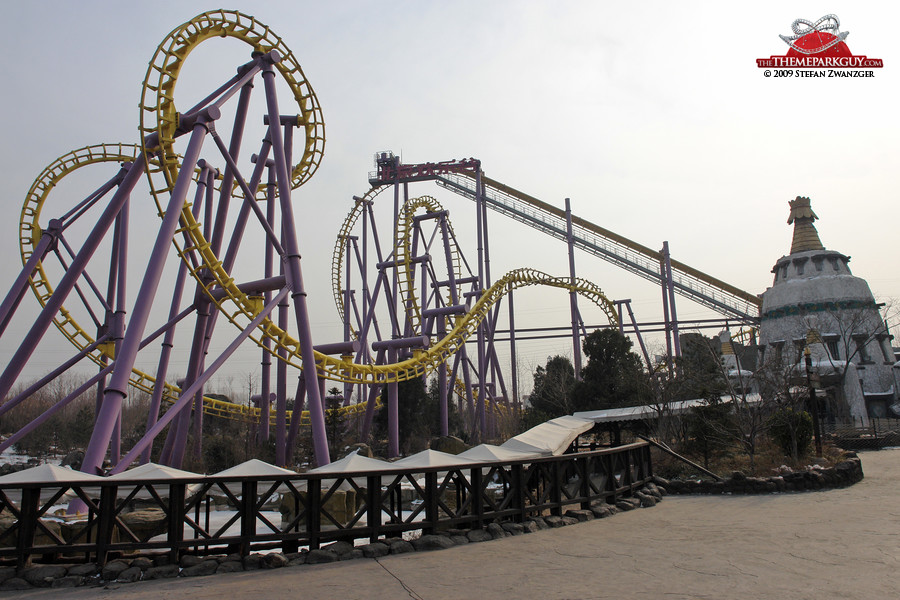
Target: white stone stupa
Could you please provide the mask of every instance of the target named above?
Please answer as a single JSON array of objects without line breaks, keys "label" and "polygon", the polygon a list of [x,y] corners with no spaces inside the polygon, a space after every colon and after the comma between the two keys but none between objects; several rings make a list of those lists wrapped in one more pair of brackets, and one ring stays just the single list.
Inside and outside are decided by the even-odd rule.
[{"label": "white stone stupa", "polygon": [[897,416],[897,378],[890,334],[867,282],[851,273],[848,264],[851,257],[824,247],[814,225],[816,219],[809,198],[799,197],[791,201],[788,223],[794,226],[791,253],[778,259],[773,269],[774,283],[763,293],[759,339],[760,364],[798,379],[806,375],[804,352],[808,346],[811,356],[813,373],[817,374],[825,391],[828,416],[832,418],[853,417],[858,424],[868,425],[870,417]]}]

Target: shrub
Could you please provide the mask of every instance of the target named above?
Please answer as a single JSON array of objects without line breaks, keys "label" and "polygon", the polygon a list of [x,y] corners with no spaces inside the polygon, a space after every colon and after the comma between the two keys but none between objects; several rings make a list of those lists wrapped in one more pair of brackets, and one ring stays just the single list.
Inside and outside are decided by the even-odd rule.
[{"label": "shrub", "polygon": [[769,433],[772,438],[786,454],[791,456],[795,460],[805,454],[813,439],[813,424],[812,419],[808,412],[800,411],[785,407],[779,409],[771,416],[769,426]]}]

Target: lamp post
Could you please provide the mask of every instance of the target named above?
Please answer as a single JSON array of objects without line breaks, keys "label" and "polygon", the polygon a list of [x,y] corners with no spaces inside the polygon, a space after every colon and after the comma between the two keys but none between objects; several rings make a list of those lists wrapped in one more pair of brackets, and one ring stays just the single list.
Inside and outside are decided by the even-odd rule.
[{"label": "lamp post", "polygon": [[810,401],[813,423],[814,439],[817,457],[821,458],[823,454],[822,448],[818,409],[818,403],[812,379],[812,367],[811,352],[808,344],[805,348],[804,353],[807,380],[810,397]]}]

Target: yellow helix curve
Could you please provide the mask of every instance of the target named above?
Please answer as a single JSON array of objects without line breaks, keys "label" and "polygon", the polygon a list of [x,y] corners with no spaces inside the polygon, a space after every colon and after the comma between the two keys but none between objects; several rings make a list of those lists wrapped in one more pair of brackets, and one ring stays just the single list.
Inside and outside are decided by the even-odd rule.
[{"label": "yellow helix curve", "polygon": [[[142,150],[137,145],[120,144],[97,144],[74,150],[58,158],[45,168],[32,184],[25,198],[19,221],[19,249],[23,265],[30,259],[43,232],[39,223],[41,215],[53,190],[58,188],[64,178],[79,169],[92,165],[107,163],[122,163],[134,161]],[[70,311],[63,306],[53,318],[54,325],[75,348],[83,350],[95,342],[96,338],[81,326]],[[260,409],[215,398],[204,397],[204,413],[234,419],[260,419]],[[45,306],[55,289],[42,260],[31,275],[29,284],[40,305]],[[157,383],[155,377],[138,369],[133,369],[128,382],[134,388],[151,395]],[[108,360],[114,358],[114,347],[112,343],[105,343],[98,346],[86,355],[100,367],[106,366]],[[178,386],[164,382],[163,400],[170,404],[176,401],[181,391]],[[354,407],[344,407],[341,411],[349,413],[360,410]],[[308,424],[308,414],[304,412],[303,417]],[[270,422],[276,422],[273,414]],[[186,253],[178,251],[184,257]]]},{"label": "yellow helix curve", "polygon": [[[86,166],[109,162],[121,163],[134,161],[141,151],[138,146],[126,144],[97,144],[72,151],[58,158],[45,168],[33,183],[28,192],[20,215],[19,226],[19,247],[23,265],[30,259],[43,232],[39,224],[39,219],[52,190],[58,186],[64,177]],[[70,311],[63,306],[53,318],[54,326],[79,350],[83,350],[95,342],[95,337],[87,332],[75,319]],[[31,275],[30,286],[41,306],[45,306],[54,291],[54,285],[50,280],[42,260]],[[112,342],[100,345],[86,355],[100,367],[107,365],[108,359],[114,358],[114,348]],[[155,378],[134,368],[130,377],[132,387],[151,393],[155,383]],[[176,399],[179,391],[177,387],[167,384],[162,396],[171,403]]]},{"label": "yellow helix curve", "polygon": [[[356,200],[354,205],[340,227],[332,257],[332,290],[339,317],[343,323],[345,317],[344,297],[342,281],[346,256],[346,241],[350,235],[359,219],[364,213],[366,204],[372,200],[388,187],[372,187],[363,197]],[[356,338],[357,332],[352,331],[352,335]]]},{"label": "yellow helix curve", "polygon": [[[401,209],[396,225],[394,249],[394,257],[398,264],[402,263],[403,267],[399,272],[399,290],[406,313],[406,317],[410,324],[415,335],[421,333],[421,312],[414,289],[415,279],[413,268],[411,252],[412,242],[411,238],[415,212],[420,209],[424,209],[427,213],[438,212],[444,208],[431,196],[422,196],[406,201]],[[461,278],[461,262],[456,242],[450,244],[451,254],[451,263],[453,265],[455,281]],[[448,229],[452,235],[452,227],[447,219]],[[461,292],[458,286],[456,293],[458,298]]]},{"label": "yellow helix curve", "polygon": [[[203,41],[213,38],[232,38],[247,43],[253,52],[266,53],[275,50],[282,59],[274,65],[290,89],[299,108],[298,124],[305,132],[305,147],[299,161],[291,170],[291,184],[294,189],[306,182],[318,168],[324,152],[324,122],[320,105],[297,60],[281,38],[253,17],[236,11],[226,10],[214,10],[199,15],[171,31],[159,46],[149,64],[143,85],[140,106],[140,125],[142,149],[149,155],[157,157],[147,167],[152,192],[161,210],[167,193],[171,191],[180,168],[180,161],[173,148],[174,140],[180,117],[175,105],[174,92],[180,71],[189,54]],[[158,135],[158,144],[152,148],[146,148],[148,136],[154,133]],[[240,195],[240,189],[234,189],[233,194]],[[260,198],[266,192],[259,190]]]}]

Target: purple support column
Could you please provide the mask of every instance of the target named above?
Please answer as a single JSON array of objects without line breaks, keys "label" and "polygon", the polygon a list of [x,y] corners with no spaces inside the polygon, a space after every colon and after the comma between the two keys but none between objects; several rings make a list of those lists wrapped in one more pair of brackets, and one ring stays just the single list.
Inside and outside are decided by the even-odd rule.
[{"label": "purple support column", "polygon": [[[370,385],[361,437],[361,441],[368,443],[368,441],[374,416],[375,406],[377,401],[377,397],[383,384],[375,383]],[[384,364],[385,354],[385,350],[378,350],[373,364]]]},{"label": "purple support column", "polygon": [[[199,283],[195,292],[196,319],[186,377],[182,387],[190,386],[204,369],[206,343],[210,333],[208,329],[212,304],[201,288]],[[178,417],[176,423],[170,430],[160,459],[163,464],[177,468],[182,466],[191,424],[192,411],[188,405]],[[198,163],[200,171],[192,209],[195,218],[199,215],[205,200],[208,206],[212,201],[213,183],[210,179],[214,174],[205,161],[201,159]],[[193,399],[194,435],[194,454],[197,459],[201,458],[202,420],[202,387]]]},{"label": "purple support column", "polygon": [[619,332],[624,335],[624,326],[625,318],[623,312],[623,305],[627,311],[632,327],[648,369],[652,374],[653,366],[648,351],[630,305],[630,299],[613,301],[617,308],[619,327]]},{"label": "purple support column", "polygon": [[[449,412],[448,401],[447,378],[447,369],[446,362],[442,361],[439,365],[437,370],[439,397],[440,425],[442,436],[449,436]],[[446,335],[445,317],[438,315],[437,320],[439,338],[443,339]]]},{"label": "purple support column", "polygon": [[[261,406],[259,434],[258,443],[264,443],[270,438],[270,411],[271,399],[270,395],[271,361],[271,350],[272,340],[266,335],[263,339],[262,360],[262,371],[261,394],[263,401]],[[275,218],[275,195],[276,189],[275,182],[274,161],[266,161],[268,174],[266,204],[266,218],[270,226],[274,226]],[[264,275],[267,279],[273,276],[274,247],[269,243],[265,243],[264,266]],[[267,291],[262,295],[267,304],[271,299],[271,292]],[[279,451],[276,448],[276,462]]]},{"label": "purple support column", "polygon": [[292,413],[290,426],[286,442],[285,454],[288,464],[293,463],[294,459],[294,451],[296,438],[298,433],[305,402],[306,386],[302,372],[298,379],[298,386],[296,391]]},{"label": "purple support column", "polygon": [[[397,381],[392,381],[387,384],[387,398],[388,424],[388,458],[398,457],[400,453],[399,448],[399,387]],[[388,364],[395,364],[397,361],[397,350],[394,348],[388,348]]]},{"label": "purple support column", "polygon": [[[166,331],[162,345],[156,375],[156,382],[153,389],[145,430],[149,430],[157,422],[163,394],[165,389],[165,380],[168,370],[169,361],[174,340],[176,325],[174,324]],[[169,321],[173,320],[178,313],[187,272],[187,264],[181,260],[179,267],[169,314]],[[152,448],[148,446],[141,456],[140,463],[144,464],[150,461]]]},{"label": "purple support column", "polygon": [[[472,392],[472,384],[469,369],[467,353],[465,345],[462,345],[457,353],[460,357],[459,363],[462,367],[463,377],[469,414],[471,419],[470,424],[473,440],[480,443],[482,441],[483,427],[480,430],[477,424],[479,417],[483,416],[483,412],[477,413]],[[483,407],[483,394],[480,398],[479,406]]]},{"label": "purple support column", "polygon": [[[483,192],[481,173],[480,168],[476,176],[476,192],[475,196],[476,208],[477,248],[478,278],[478,298],[483,294],[486,288],[484,243],[485,233],[484,229]],[[485,381],[485,325],[483,321],[478,326],[476,337],[477,359],[477,377],[479,390],[477,408],[477,416],[481,434],[479,439],[483,439],[487,432],[487,421],[484,385]],[[466,381],[467,389],[471,383]],[[468,374],[466,369],[463,374]]]},{"label": "purple support column", "polygon": [[[350,324],[351,318],[351,257],[352,243],[357,239],[349,235],[345,241],[346,245],[345,276],[344,307],[344,342],[351,342],[351,328]],[[349,406],[352,393],[352,384],[346,381],[343,386],[343,393],[344,397],[343,406]]]},{"label": "purple support column", "polygon": [[666,344],[666,358],[668,374],[669,378],[672,378],[674,374],[673,370],[674,366],[672,348],[671,326],[669,308],[668,280],[667,275],[665,254],[666,250],[665,243],[661,252],[660,267],[662,298],[664,317],[664,325]]},{"label": "purple support column", "polygon": [[[279,346],[278,353],[279,359],[276,364],[276,428],[275,432],[276,464],[282,467],[285,463],[285,444],[286,434],[285,430],[286,420],[287,368],[286,360],[287,352],[285,348]],[[286,299],[278,306],[278,325],[282,330],[287,331],[289,316],[289,305]]]},{"label": "purple support column", "polygon": [[[573,290],[569,291],[570,303],[575,379],[580,381],[581,375],[582,363],[581,346],[579,332],[579,314],[577,304],[577,293]],[[566,224],[566,240],[568,248],[568,254],[570,281],[573,287],[576,283],[574,248],[574,240],[572,222],[572,216],[569,198],[565,198]]]},{"label": "purple support column", "polygon": [[[269,132],[271,137],[273,156],[276,162],[279,196],[281,206],[285,256],[283,257],[286,279],[292,295],[298,329],[302,366],[308,380],[316,376],[317,369],[311,334],[305,290],[302,277],[299,247],[297,240],[291,198],[291,188],[279,124],[279,117],[272,63],[277,60],[278,56],[273,56],[271,61],[266,62],[263,73],[270,123]],[[322,402],[317,385],[308,385],[307,390],[311,424],[317,464],[321,466],[330,463]]]},{"label": "purple support column", "polygon": [[665,263],[666,281],[666,288],[668,295],[668,302],[670,311],[672,327],[674,352],[676,358],[681,357],[681,349],[679,336],[678,323],[676,308],[673,275],[668,244],[668,242],[664,240],[663,249],[663,254]]},{"label": "purple support column", "polygon": [[[225,167],[217,210],[214,231],[210,239],[211,247],[216,256],[219,256],[224,236],[224,230],[232,193],[235,173],[230,167]],[[235,115],[231,140],[229,147],[229,153],[236,161],[239,156],[248,107],[253,86],[252,81],[244,85],[241,90]]]},{"label": "purple support column", "polygon": [[[191,387],[202,371],[203,363],[203,352],[207,322],[210,315],[210,309],[209,302],[202,301],[198,302],[194,334],[189,358],[187,375],[184,387]],[[188,434],[190,430],[191,411],[191,404],[186,404],[177,421],[177,426],[173,426],[175,432],[170,430],[169,436],[174,439],[168,459],[165,464],[177,468],[181,467],[187,442]],[[197,395],[193,398],[194,410],[196,414]]]},{"label": "purple support column", "polygon": [[51,296],[28,332],[0,378],[0,399],[7,395],[70,292],[83,272],[88,262],[94,253],[142,174],[146,164],[142,155],[133,163],[122,168],[126,171],[125,177],[107,207],[101,215],[78,254],[68,268]]},{"label": "purple support column", "polygon": [[[115,343],[116,352],[117,354],[125,332],[126,307],[127,297],[126,291],[127,277],[127,259],[130,198],[124,204],[118,218],[119,231],[117,241],[117,277],[116,306],[111,334],[111,338]],[[121,456],[121,421],[122,417],[120,412],[116,419],[112,441],[111,460],[114,464]]]},{"label": "purple support column", "polygon": [[149,258],[148,265],[126,333],[109,384],[105,393],[103,411],[98,417],[82,466],[83,472],[94,473],[102,465],[110,441],[115,418],[120,412],[122,403],[127,394],[128,381],[135,362],[139,344],[148,320],[153,299],[157,290],[170,244],[177,227],[188,189],[192,183],[193,169],[197,162],[207,130],[206,122],[214,121],[220,114],[218,109],[210,108],[197,118],[183,161],[183,166],[174,185],[168,206],[154,246]]},{"label": "purple support column", "polygon": [[508,302],[509,320],[510,344],[511,380],[514,412],[517,416],[520,409],[518,387],[518,380],[515,330],[513,291],[513,285],[510,281],[508,285],[507,302]]},{"label": "purple support column", "polygon": [[20,272],[0,307],[0,335],[1,337],[26,292],[32,274],[38,265],[44,258],[47,252],[51,247],[58,234],[57,230],[48,228],[42,234],[30,257]]}]

